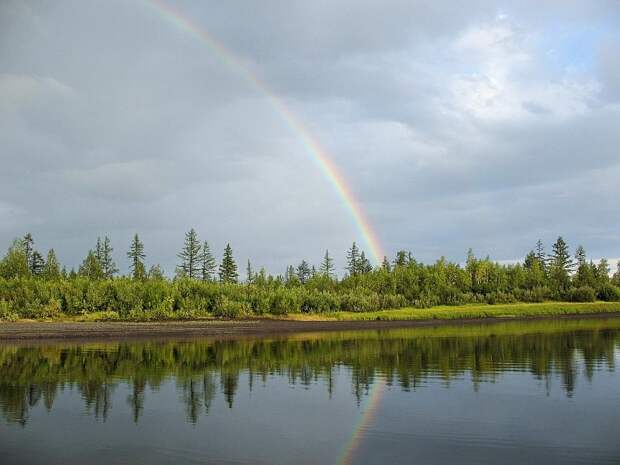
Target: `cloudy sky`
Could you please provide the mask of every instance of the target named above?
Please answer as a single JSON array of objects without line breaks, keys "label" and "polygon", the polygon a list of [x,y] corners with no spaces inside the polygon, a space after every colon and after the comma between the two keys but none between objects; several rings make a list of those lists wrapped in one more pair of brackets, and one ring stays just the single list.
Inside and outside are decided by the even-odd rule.
[{"label": "cloudy sky", "polygon": [[0,244],[4,249],[13,238],[32,231],[39,249],[55,248],[63,263],[76,267],[99,235],[110,235],[121,270],[126,271],[125,250],[134,231],[144,239],[149,264],[160,263],[168,273],[173,270],[184,232],[192,226],[219,253],[229,240],[238,259],[279,272],[304,258],[317,263],[327,247],[343,266],[345,250],[354,239],[368,248],[341,198],[308,154],[304,142],[248,76],[253,75],[268,85],[326,150],[345,177],[387,255],[408,248],[421,260],[432,261],[441,255],[462,262],[467,249],[505,261],[522,257],[541,237],[548,245],[561,233],[573,247],[580,242],[593,257],[620,257],[620,0],[483,1],[455,2],[449,0],[181,1],[162,0],[226,47],[225,55],[182,27],[149,1],[45,1],[0,0]]}]

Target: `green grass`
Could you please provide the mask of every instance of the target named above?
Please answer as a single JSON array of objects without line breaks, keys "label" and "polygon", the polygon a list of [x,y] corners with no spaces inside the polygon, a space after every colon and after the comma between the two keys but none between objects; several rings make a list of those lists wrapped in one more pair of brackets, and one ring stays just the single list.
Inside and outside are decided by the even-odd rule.
[{"label": "green grass", "polygon": [[620,302],[567,303],[559,302],[547,302],[527,304],[523,303],[511,304],[488,305],[441,306],[424,309],[408,308],[370,312],[337,312],[333,314],[326,315],[326,319],[347,320],[351,321],[364,320],[419,320],[442,319],[473,319],[496,318],[511,318],[566,315],[586,315],[600,313],[620,312]]}]

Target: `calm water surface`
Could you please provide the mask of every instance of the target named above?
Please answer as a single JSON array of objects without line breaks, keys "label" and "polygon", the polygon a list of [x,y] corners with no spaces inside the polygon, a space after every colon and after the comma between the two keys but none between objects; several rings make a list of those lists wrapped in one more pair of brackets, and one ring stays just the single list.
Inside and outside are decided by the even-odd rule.
[{"label": "calm water surface", "polygon": [[0,345],[0,462],[4,464],[322,464],[620,464],[620,378],[614,366],[620,354],[620,319],[582,320],[300,335],[292,337],[220,341],[214,340],[123,342],[71,344]]}]

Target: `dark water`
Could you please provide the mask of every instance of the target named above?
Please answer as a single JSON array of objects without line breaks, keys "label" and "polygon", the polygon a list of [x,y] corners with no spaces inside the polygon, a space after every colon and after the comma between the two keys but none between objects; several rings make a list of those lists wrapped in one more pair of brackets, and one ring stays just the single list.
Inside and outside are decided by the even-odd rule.
[{"label": "dark water", "polygon": [[211,340],[74,344],[0,345],[0,464],[12,464],[383,464],[620,464],[620,377],[614,367],[620,353],[620,319],[546,322],[303,335],[293,337],[219,341]]}]

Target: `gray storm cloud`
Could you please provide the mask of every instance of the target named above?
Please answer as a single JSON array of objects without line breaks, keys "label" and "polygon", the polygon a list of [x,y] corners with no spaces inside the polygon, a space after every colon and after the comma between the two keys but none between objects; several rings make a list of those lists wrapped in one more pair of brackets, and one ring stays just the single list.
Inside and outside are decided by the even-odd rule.
[{"label": "gray storm cloud", "polygon": [[[592,256],[620,257],[617,207],[620,167],[620,31],[620,5],[616,2],[557,1],[521,2],[516,6],[487,1],[466,2],[366,1],[271,2],[177,2],[175,8],[221,41],[253,73],[269,84],[323,145],[347,179],[388,254],[404,247],[426,262],[442,255],[460,262],[468,248],[506,261],[523,256],[539,237],[548,243],[562,233],[574,247],[581,242]],[[41,248],[55,247],[62,261],[76,267],[98,235],[110,234],[121,269],[126,266],[124,254],[133,232],[143,235],[149,263],[160,263],[171,273],[186,229],[193,227],[219,251],[230,241],[240,262],[247,259],[276,273],[304,258],[317,263],[327,247],[343,266],[344,252],[353,240],[363,241],[359,231],[330,182],[319,171],[301,140],[263,94],[208,46],[143,2],[49,2],[7,1],[0,3],[0,244],[31,231]]]}]

